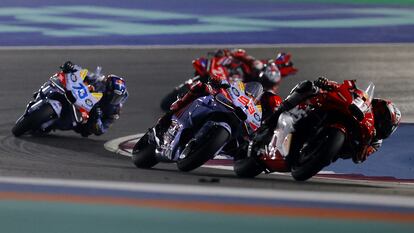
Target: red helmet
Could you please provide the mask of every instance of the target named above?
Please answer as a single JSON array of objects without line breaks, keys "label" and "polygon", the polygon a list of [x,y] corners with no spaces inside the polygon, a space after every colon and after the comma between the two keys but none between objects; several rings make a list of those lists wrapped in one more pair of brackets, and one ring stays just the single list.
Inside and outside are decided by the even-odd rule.
[{"label": "red helmet", "polygon": [[373,110],[376,133],[378,139],[383,139],[387,138],[395,131],[399,124],[401,119],[401,111],[390,101],[376,98],[372,100],[372,110]]}]

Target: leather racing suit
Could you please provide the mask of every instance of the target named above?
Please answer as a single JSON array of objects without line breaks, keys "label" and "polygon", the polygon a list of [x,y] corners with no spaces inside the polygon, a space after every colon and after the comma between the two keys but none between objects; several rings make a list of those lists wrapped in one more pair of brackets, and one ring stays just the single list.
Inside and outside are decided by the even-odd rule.
[{"label": "leather racing suit", "polygon": [[[110,75],[106,76],[100,75],[100,70],[96,73],[90,73],[85,77],[84,82],[88,87],[91,92],[97,92],[103,94],[102,98],[94,106],[89,113],[89,118],[87,122],[83,124],[79,124],[73,129],[77,132],[86,137],[92,134],[99,135],[104,134],[115,121],[119,119],[121,110],[128,97],[128,92],[126,89],[125,81],[121,78],[115,75]],[[68,61],[61,68],[63,73],[73,73],[83,68]]]}]

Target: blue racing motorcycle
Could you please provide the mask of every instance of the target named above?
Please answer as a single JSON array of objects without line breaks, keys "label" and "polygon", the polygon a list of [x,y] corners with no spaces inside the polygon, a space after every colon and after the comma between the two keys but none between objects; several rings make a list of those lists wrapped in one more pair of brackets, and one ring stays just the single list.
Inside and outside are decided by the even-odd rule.
[{"label": "blue racing motorcycle", "polygon": [[171,162],[176,163],[179,170],[184,171],[190,171],[199,167],[218,154],[234,155],[239,150],[239,146],[253,134],[260,126],[262,116],[261,107],[259,101],[260,96],[263,92],[263,86],[258,82],[252,82],[244,83],[239,80],[228,81],[227,88],[223,88],[218,94],[201,97],[197,99],[173,116],[170,126],[160,139],[156,136],[155,128],[151,128],[134,146],[132,159],[134,164],[139,168],[150,168],[161,162]]},{"label": "blue racing motorcycle", "polygon": [[[102,93],[90,92],[85,83],[84,80],[88,72],[87,69],[79,70],[74,73],[66,74],[62,72],[57,73],[48,79],[34,95],[34,99],[30,101],[25,110],[23,115],[17,120],[12,130],[14,136],[19,137],[28,132],[33,133],[47,133],[53,130],[69,130],[73,129],[78,125],[86,123],[89,118],[89,114],[95,104],[99,102],[103,95]],[[100,68],[98,68],[94,75],[100,75]]]}]

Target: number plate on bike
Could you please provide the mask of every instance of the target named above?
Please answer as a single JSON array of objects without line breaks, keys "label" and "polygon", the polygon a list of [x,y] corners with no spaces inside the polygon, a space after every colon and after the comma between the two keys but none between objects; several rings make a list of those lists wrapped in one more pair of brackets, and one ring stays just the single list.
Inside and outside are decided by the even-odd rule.
[{"label": "number plate on bike", "polygon": [[87,71],[86,70],[82,70],[71,74],[67,74],[66,86],[67,90],[71,91],[76,100],[75,105],[84,109],[88,112],[92,109],[95,104],[100,100],[94,96],[89,90],[87,86],[84,82],[84,78],[86,75]]}]

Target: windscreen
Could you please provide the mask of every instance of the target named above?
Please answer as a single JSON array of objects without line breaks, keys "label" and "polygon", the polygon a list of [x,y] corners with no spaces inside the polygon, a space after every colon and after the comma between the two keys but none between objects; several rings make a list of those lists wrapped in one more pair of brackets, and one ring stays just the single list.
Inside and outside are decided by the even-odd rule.
[{"label": "windscreen", "polygon": [[245,84],[245,93],[249,95],[250,96],[254,97],[255,99],[259,99],[260,97],[263,93],[263,87],[261,83],[257,82],[248,82],[246,83]]},{"label": "windscreen", "polygon": [[366,96],[369,101],[373,101],[372,100],[374,96],[375,85],[372,81],[362,80],[358,80],[356,84],[358,89],[364,91],[367,96]]}]

